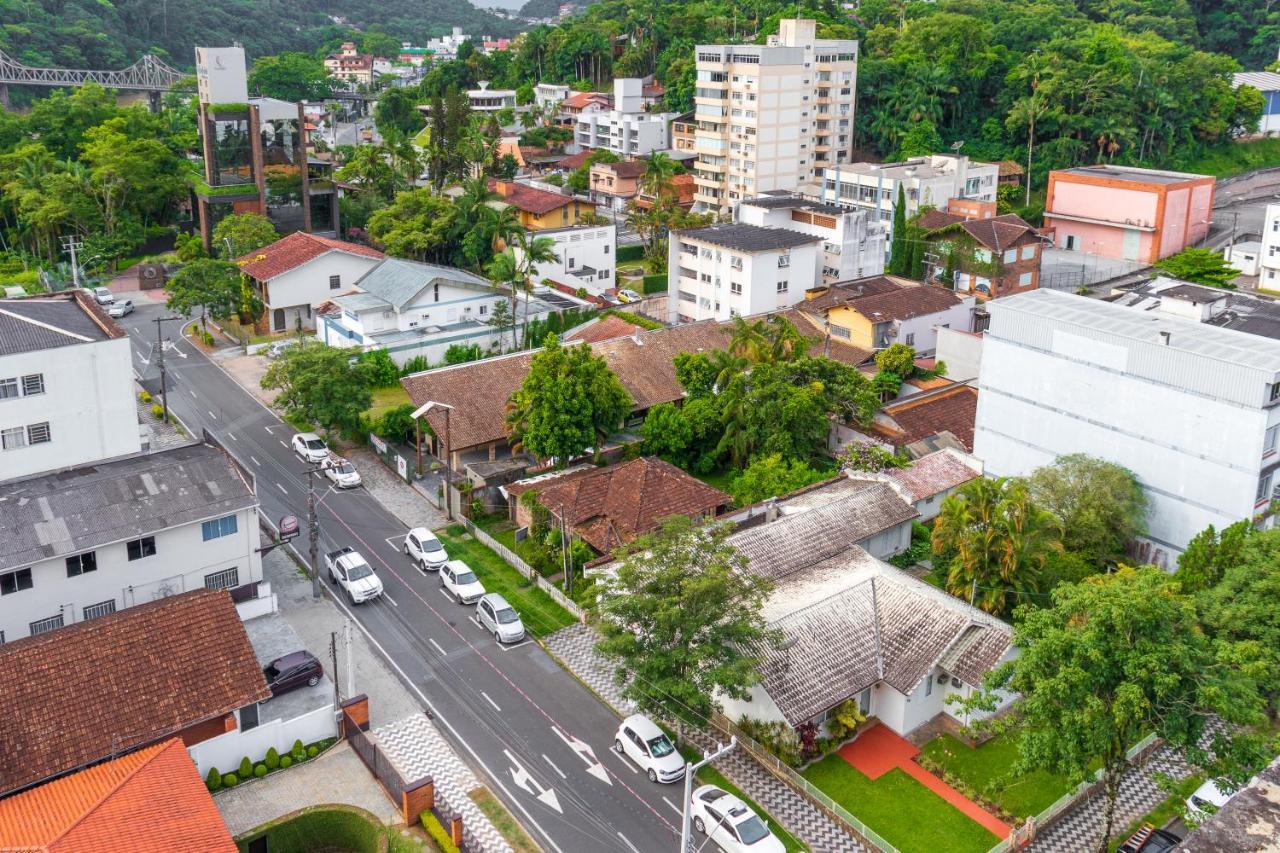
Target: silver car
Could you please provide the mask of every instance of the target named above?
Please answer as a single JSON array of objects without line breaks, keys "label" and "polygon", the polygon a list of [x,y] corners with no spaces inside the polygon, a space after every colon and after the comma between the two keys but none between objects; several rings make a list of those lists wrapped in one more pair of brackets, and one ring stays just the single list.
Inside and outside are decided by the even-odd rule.
[{"label": "silver car", "polygon": [[98,287],[93,289],[93,295],[96,302],[100,305],[109,305],[115,301],[112,293],[107,287]]},{"label": "silver car", "polygon": [[113,318],[121,318],[133,312],[134,306],[130,299],[115,301],[108,306],[108,314]]},{"label": "silver car", "polygon": [[491,633],[499,643],[517,643],[524,639],[525,631],[521,618],[501,594],[489,593],[481,597],[477,605],[477,617],[482,627]]}]

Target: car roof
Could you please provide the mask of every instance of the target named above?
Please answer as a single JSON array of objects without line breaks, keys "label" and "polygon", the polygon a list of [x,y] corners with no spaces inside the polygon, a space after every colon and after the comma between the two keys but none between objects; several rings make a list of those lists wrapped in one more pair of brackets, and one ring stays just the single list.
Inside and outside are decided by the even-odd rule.
[{"label": "car roof", "polygon": [[501,593],[488,593],[482,597],[482,600],[487,600],[495,610],[510,609],[514,609]]},{"label": "car roof", "polygon": [[666,734],[647,717],[640,714],[635,714],[625,719],[624,723],[633,729],[639,735],[643,738],[647,739]]},{"label": "car roof", "polygon": [[463,561],[459,559],[450,559],[447,565],[455,571],[472,571],[470,567]]},{"label": "car roof", "polygon": [[298,437],[308,441],[312,439],[320,439],[319,435],[313,432],[306,432],[302,433],[298,433]]},{"label": "car roof", "polygon": [[368,563],[360,552],[352,550],[340,555],[337,559],[341,561],[344,560],[351,562],[361,562]]},{"label": "car roof", "polygon": [[270,665],[274,666],[278,669],[282,669],[307,663],[317,662],[317,659],[309,652],[305,650],[291,652],[272,661]]}]

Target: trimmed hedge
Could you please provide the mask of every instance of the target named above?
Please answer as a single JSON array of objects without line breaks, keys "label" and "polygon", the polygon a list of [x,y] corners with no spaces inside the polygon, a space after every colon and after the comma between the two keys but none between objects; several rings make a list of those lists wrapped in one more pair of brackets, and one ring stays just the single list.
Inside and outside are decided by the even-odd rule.
[{"label": "trimmed hedge", "polygon": [[642,244],[631,244],[629,245],[621,246],[616,249],[615,257],[617,262],[622,262],[642,260],[644,252]]},{"label": "trimmed hedge", "polygon": [[427,833],[443,853],[460,853],[459,848],[453,844],[451,836],[431,811],[424,811],[421,815],[421,822]]},{"label": "trimmed hedge", "polygon": [[646,295],[654,293],[666,292],[668,289],[668,276],[664,273],[659,274],[647,275],[642,278],[642,293]]}]

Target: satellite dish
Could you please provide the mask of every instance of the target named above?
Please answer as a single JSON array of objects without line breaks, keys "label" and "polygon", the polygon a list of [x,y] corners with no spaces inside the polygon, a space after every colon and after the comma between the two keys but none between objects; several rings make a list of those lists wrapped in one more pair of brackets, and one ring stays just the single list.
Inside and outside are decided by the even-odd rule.
[{"label": "satellite dish", "polygon": [[950,146],[951,150],[958,153],[965,143],[965,140],[958,140]]}]

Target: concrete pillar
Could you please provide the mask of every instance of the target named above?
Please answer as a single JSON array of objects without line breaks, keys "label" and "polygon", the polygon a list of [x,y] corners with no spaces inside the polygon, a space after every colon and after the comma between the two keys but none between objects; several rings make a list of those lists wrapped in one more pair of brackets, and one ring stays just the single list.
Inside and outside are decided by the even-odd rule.
[{"label": "concrete pillar", "polygon": [[461,816],[455,816],[450,819],[449,828],[451,839],[456,846],[460,848],[464,845],[463,832],[463,822]]},{"label": "concrete pillar", "polygon": [[422,813],[434,808],[435,803],[433,778],[426,778],[406,785],[403,793],[401,806],[403,819],[407,826],[419,823]]},{"label": "concrete pillar", "polygon": [[367,695],[360,694],[342,702],[339,707],[343,711],[342,720],[343,730],[340,734],[344,738],[350,734],[346,729],[348,719],[362,731],[367,731],[369,727],[369,701]]}]

